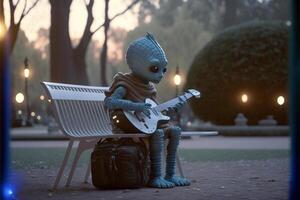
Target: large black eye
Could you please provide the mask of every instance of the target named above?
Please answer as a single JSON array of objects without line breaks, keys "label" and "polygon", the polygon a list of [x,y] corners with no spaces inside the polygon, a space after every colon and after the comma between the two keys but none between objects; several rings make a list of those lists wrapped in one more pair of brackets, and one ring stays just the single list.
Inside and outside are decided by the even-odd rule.
[{"label": "large black eye", "polygon": [[150,66],[149,70],[154,73],[157,73],[159,70],[160,69],[156,66]]},{"label": "large black eye", "polygon": [[163,71],[163,73],[166,73],[167,72],[167,68],[164,68]]}]

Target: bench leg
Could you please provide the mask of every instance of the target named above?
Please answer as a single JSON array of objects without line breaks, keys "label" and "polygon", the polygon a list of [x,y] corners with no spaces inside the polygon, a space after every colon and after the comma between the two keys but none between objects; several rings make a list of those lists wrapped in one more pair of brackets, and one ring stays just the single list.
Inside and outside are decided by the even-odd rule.
[{"label": "bench leg", "polygon": [[91,168],[91,159],[89,159],[89,163],[87,168],[84,180],[84,183],[88,183],[88,180],[90,176]]},{"label": "bench leg", "polygon": [[79,159],[81,154],[83,150],[82,145],[81,146],[82,141],[80,141],[78,147],[74,158],[72,163],[71,170],[70,170],[68,178],[65,186],[68,187],[70,185],[73,175]]},{"label": "bench leg", "polygon": [[65,154],[64,159],[62,163],[58,173],[56,177],[55,181],[53,185],[52,190],[56,190],[61,178],[67,162],[69,158],[70,154],[74,141],[72,140],[70,140],[67,148]]}]

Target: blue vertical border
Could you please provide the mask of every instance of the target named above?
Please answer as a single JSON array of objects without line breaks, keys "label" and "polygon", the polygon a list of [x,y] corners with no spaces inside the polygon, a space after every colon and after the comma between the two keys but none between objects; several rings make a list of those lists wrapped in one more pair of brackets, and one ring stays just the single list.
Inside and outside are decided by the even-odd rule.
[{"label": "blue vertical border", "polygon": [[10,129],[10,91],[10,75],[9,58],[7,55],[8,50],[5,45],[5,41],[2,37],[2,41],[0,41],[0,65],[1,69],[0,74],[0,86],[1,100],[0,104],[1,108],[0,113],[1,117],[0,121],[1,131],[1,142],[0,146],[1,150],[1,199],[7,200],[12,198],[12,190],[10,189],[9,178],[9,174],[10,152],[9,154],[10,148],[9,149],[10,135],[9,133]]},{"label": "blue vertical border", "polygon": [[300,52],[299,43],[299,30],[300,26],[299,19],[300,6],[299,0],[290,0],[291,19],[292,25],[290,31],[289,64],[289,117],[291,140],[291,154],[290,179],[289,200],[300,200],[300,178],[299,174],[300,164],[300,65],[299,56]]}]

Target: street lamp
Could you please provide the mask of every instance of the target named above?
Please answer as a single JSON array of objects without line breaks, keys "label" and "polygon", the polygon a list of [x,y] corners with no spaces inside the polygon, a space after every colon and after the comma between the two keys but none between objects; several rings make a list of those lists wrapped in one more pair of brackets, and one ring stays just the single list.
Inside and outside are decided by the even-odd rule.
[{"label": "street lamp", "polygon": [[[22,115],[22,110],[18,110],[17,112],[16,119],[14,119],[13,124],[13,126],[17,126],[18,127],[24,125],[24,120],[22,119],[24,119]],[[24,101],[24,94],[19,92],[20,93],[17,93],[15,97],[15,101],[19,104],[22,104]],[[20,108],[23,106],[20,106],[22,105],[18,106]]]},{"label": "street lamp", "polygon": [[31,117],[31,116],[29,101],[28,84],[28,79],[30,75],[29,65],[28,62],[28,58],[26,57],[24,61],[24,69],[25,85],[25,93],[26,109],[26,126],[32,126],[31,119],[30,121]]},{"label": "street lamp", "polygon": [[176,88],[176,98],[178,96],[179,90],[179,86],[181,82],[181,77],[179,73],[179,68],[177,64],[176,69],[176,73],[173,80],[174,80],[174,81]]},{"label": "street lamp", "polygon": [[[177,64],[176,68],[176,72],[174,78],[173,78],[176,89],[176,93],[175,97],[177,97],[179,94],[179,86],[181,83],[181,77],[179,71],[179,67]],[[180,124],[180,114],[181,113],[177,112],[176,118],[175,122],[176,121],[179,126]]]}]

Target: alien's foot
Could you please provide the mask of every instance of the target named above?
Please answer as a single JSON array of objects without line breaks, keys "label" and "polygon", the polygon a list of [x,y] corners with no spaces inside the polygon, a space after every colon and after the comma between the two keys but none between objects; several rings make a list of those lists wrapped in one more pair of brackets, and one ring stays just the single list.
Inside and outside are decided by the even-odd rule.
[{"label": "alien's foot", "polygon": [[150,179],[148,183],[149,188],[150,187],[159,188],[165,189],[166,188],[172,188],[176,185],[175,184],[166,180],[162,177],[156,177],[151,179]]},{"label": "alien's foot", "polygon": [[175,176],[166,176],[165,179],[166,180],[173,183],[177,186],[189,186],[191,184],[189,180],[185,178],[180,177],[173,175]]}]

